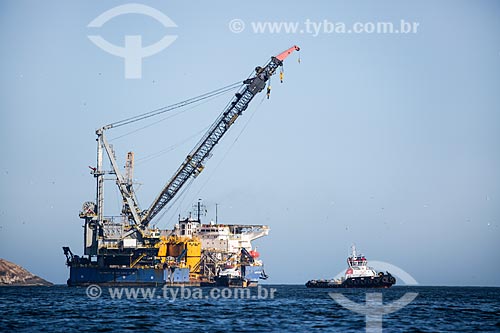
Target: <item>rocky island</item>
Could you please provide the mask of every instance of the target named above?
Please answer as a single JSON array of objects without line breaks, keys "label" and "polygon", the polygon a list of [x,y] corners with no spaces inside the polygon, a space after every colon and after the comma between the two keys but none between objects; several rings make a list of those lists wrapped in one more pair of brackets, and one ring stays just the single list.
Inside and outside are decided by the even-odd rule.
[{"label": "rocky island", "polygon": [[51,286],[51,283],[31,273],[22,267],[4,259],[0,258],[0,286]]}]

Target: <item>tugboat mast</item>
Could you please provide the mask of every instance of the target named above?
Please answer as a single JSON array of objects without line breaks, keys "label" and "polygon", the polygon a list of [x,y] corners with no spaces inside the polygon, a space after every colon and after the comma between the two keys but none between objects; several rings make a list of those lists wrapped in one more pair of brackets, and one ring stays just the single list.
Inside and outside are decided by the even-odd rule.
[{"label": "tugboat mast", "polygon": [[355,244],[352,244],[351,249],[353,259],[354,258],[355,258],[357,257],[356,248]]}]

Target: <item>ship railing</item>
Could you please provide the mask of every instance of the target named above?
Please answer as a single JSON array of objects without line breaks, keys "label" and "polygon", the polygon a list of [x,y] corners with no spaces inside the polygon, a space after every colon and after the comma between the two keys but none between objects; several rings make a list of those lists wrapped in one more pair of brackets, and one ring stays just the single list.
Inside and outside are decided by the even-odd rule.
[{"label": "ship railing", "polygon": [[104,216],[103,220],[104,220],[105,223],[111,223],[122,224],[123,218],[122,216]]}]

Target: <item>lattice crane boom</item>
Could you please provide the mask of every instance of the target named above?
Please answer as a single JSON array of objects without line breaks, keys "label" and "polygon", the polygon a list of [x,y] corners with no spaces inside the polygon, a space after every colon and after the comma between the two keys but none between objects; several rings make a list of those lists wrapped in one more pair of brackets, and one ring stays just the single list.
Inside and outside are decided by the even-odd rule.
[{"label": "lattice crane boom", "polygon": [[191,177],[196,176],[204,169],[204,163],[215,146],[228,130],[235,121],[247,108],[254,97],[265,88],[267,82],[271,76],[275,74],[277,68],[282,65],[285,58],[293,52],[301,50],[298,46],[294,46],[274,57],[263,67],[257,67],[256,72],[254,76],[244,81],[242,86],[203,137],[189,154],[170,180],[168,182],[154,201],[148,210],[142,212],[141,226],[144,227],[172,200],[182,187]]}]

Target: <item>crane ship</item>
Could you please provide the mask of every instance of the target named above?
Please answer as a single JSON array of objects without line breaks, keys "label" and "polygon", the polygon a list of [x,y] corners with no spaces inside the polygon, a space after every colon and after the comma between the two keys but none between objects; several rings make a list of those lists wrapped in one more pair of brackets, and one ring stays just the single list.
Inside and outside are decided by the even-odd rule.
[{"label": "crane ship", "polygon": [[[280,68],[280,80],[283,81],[283,62],[292,52],[301,50],[296,45],[271,58],[264,67],[258,66],[253,74],[243,81],[166,107],[97,128],[97,167],[91,167],[91,172],[97,183],[95,201],[86,201],[78,215],[84,222],[84,254],[80,256],[73,253],[69,247],[63,247],[69,272],[68,286],[83,286],[93,284],[120,285],[209,285],[247,287],[256,286],[260,279],[267,279],[258,251],[252,246],[252,241],[268,235],[270,228],[265,225],[254,225],[202,223],[200,202],[198,202],[196,217],[179,218],[172,230],[162,230],[150,224],[159,214],[173,204],[173,199],[180,195],[180,191],[187,182],[201,173],[215,146],[239,117],[247,109],[253,98],[267,87],[267,98],[271,92],[270,79]],[[235,88],[239,88],[222,112],[189,154],[155,199],[148,209],[140,209],[133,184],[134,152],[127,153],[124,174],[118,164],[113,147],[107,142],[107,131],[218,95]],[[107,175],[112,175],[121,195],[122,209],[120,216],[110,217],[104,215],[104,182]],[[111,165],[111,170],[105,170],[103,164],[105,153]]]}]

